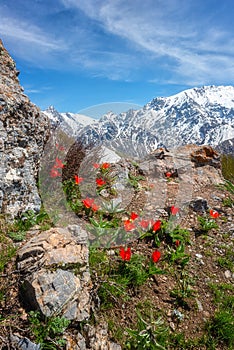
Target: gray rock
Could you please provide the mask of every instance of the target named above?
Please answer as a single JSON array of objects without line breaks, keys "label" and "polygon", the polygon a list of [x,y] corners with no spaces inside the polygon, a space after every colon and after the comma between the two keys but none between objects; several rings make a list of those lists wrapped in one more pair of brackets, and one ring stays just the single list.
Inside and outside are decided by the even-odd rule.
[{"label": "gray rock", "polygon": [[195,300],[197,304],[198,310],[201,312],[204,310],[201,302],[199,299],[195,298]]},{"label": "gray rock", "polygon": [[85,350],[87,349],[86,346],[85,338],[79,333],[78,332],[77,341],[77,350]]},{"label": "gray rock", "polygon": [[16,346],[18,350],[39,350],[41,349],[40,344],[36,344],[32,342],[27,338],[26,337],[22,338],[18,337],[20,336],[14,335],[13,334],[10,336],[10,340],[12,344],[13,346],[14,344],[14,350]]},{"label": "gray rock", "polygon": [[47,231],[37,234],[22,247],[18,250],[17,264],[22,276],[22,296],[25,302],[30,305],[31,309],[40,310],[46,317],[61,315],[70,320],[82,321],[89,318],[90,306],[90,295],[91,281],[88,266],[88,256],[87,233],[78,226],[73,225],[66,228],[53,228]]},{"label": "gray rock", "polygon": [[99,324],[95,327],[88,324],[84,326],[84,336],[86,340],[86,343],[87,349],[95,350],[99,349],[100,350],[121,350],[121,346],[119,344],[109,341],[108,328],[106,323],[101,323],[103,324]]},{"label": "gray rock", "polygon": [[194,210],[196,212],[206,212],[208,209],[208,205],[207,200],[204,199],[200,197],[196,198],[189,203],[190,208]]},{"label": "gray rock", "polygon": [[230,270],[226,270],[224,273],[224,274],[227,279],[231,279],[232,275],[231,271]]},{"label": "gray rock", "polygon": [[27,96],[23,94],[23,90],[19,83],[17,70],[15,68],[15,64],[0,40],[0,209],[2,213],[7,213],[12,219],[19,214],[28,210],[39,211],[41,203],[36,184],[40,162],[40,158],[43,152],[44,146],[49,134],[49,122],[46,116],[42,114],[38,108],[30,102]]}]

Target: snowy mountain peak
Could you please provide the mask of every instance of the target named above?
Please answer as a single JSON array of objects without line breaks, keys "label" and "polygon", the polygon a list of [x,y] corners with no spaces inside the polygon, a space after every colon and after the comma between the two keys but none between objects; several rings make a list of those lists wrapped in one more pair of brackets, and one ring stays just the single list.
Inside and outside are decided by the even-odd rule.
[{"label": "snowy mountain peak", "polygon": [[173,148],[187,144],[208,145],[215,146],[227,140],[234,138],[234,86],[202,86],[204,87],[189,89],[184,91],[170,97],[159,97],[154,99],[143,107],[142,109],[123,112],[118,115],[112,112],[106,113],[99,121],[82,115],[70,113],[59,113],[51,106],[44,113],[48,115],[51,120],[52,124],[60,125],[66,133],[72,136],[76,136],[84,145],[104,145],[126,155],[141,157],[163,145],[169,148]]},{"label": "snowy mountain peak", "polygon": [[53,107],[55,106],[49,106],[43,113],[47,115],[51,122],[53,128],[55,128],[59,126],[69,135],[73,137],[74,137],[85,127],[91,124],[96,122],[96,120],[90,117],[81,114],[69,113],[68,112],[64,113],[60,113]]},{"label": "snowy mountain peak", "polygon": [[141,109],[136,111],[132,110],[117,115],[109,113],[101,118],[98,123],[92,124],[83,129],[78,135],[79,140],[86,144],[93,144],[104,143],[107,147],[111,147],[122,153],[126,153],[132,156],[142,156],[163,145],[169,148],[174,148],[181,145],[194,143],[199,145],[206,144],[215,146],[224,141],[234,137],[234,86],[205,86],[200,88],[195,88],[186,90],[170,97],[162,98],[164,97],[155,98]]},{"label": "snowy mountain peak", "polygon": [[146,109],[158,109],[162,107],[162,104],[167,107],[175,105],[181,105],[186,102],[192,102],[204,107],[210,105],[219,105],[224,106],[228,108],[234,108],[234,86],[204,86],[200,88],[194,88],[185,90],[181,92],[170,97],[162,98],[162,97],[154,99],[145,106]]}]

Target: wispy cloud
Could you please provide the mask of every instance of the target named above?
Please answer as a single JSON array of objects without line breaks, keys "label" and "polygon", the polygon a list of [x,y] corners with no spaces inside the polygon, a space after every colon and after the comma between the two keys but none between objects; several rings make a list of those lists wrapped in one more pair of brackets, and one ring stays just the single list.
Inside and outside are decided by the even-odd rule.
[{"label": "wispy cloud", "polygon": [[53,33],[49,33],[41,26],[33,22],[33,16],[30,15],[28,18],[23,18],[12,14],[3,7],[0,6],[1,21],[0,22],[0,37],[6,40],[12,54],[23,59],[23,60],[36,63],[43,66],[43,62],[47,62],[50,61],[50,55],[54,55],[58,54],[67,50],[67,45],[64,39],[61,37],[58,39]]},{"label": "wispy cloud", "polygon": [[78,2],[74,0],[61,0],[66,7],[73,7],[83,11],[86,15],[99,23],[106,31],[123,38],[133,47],[137,50],[145,52],[146,62],[151,57],[151,64],[165,69],[165,61],[169,60],[167,67],[168,72],[172,75],[174,79],[179,79],[183,78],[184,82],[189,81],[196,75],[196,81],[203,83],[212,82],[213,79],[223,81],[230,79],[230,75],[234,78],[233,58],[234,54],[233,35],[219,19],[219,15],[216,9],[216,22],[212,13],[212,8],[209,9],[209,13],[203,16],[202,9],[199,9],[200,3],[196,6],[191,0],[172,0],[166,1],[156,0],[143,2],[138,0],[134,1],[88,0],[84,2]]},{"label": "wispy cloud", "polygon": [[[22,58],[38,66],[67,70],[84,70],[92,76],[104,76],[110,79],[130,81],[143,76],[145,80],[158,81],[162,83],[173,82],[182,83],[190,85],[192,81],[201,84],[234,80],[234,41],[232,33],[225,21],[220,21],[219,12],[216,7],[213,12],[212,6],[206,9],[207,3],[201,0],[139,0],[87,0],[83,1],[71,0],[52,1],[56,4],[56,10],[49,9],[47,14],[45,4],[41,13],[37,6],[37,16],[34,16],[33,7],[27,7],[28,15],[21,17],[22,12],[12,15],[10,7],[0,7],[1,18],[0,25],[0,35],[7,38],[12,45],[12,51]],[[216,6],[226,6],[221,3]],[[39,1],[36,6],[42,5]]]},{"label": "wispy cloud", "polygon": [[21,42],[25,42],[29,44],[34,46],[38,46],[43,49],[50,51],[59,50],[61,49],[60,44],[55,40],[50,39],[47,34],[42,32],[39,28],[29,23],[25,22],[20,22],[12,18],[2,18],[0,22],[0,33],[8,37]]},{"label": "wispy cloud", "polygon": [[36,88],[35,88],[31,85],[25,84],[24,87],[26,93],[29,94],[41,94],[45,92],[49,91],[53,89],[51,86],[41,86],[40,89]]}]

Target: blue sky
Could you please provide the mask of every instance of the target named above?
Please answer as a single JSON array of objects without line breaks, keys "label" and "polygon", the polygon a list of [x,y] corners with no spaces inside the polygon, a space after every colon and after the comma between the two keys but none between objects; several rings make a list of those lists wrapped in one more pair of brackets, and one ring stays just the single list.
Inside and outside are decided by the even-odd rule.
[{"label": "blue sky", "polygon": [[0,0],[0,36],[5,46],[15,60],[20,73],[20,81],[30,99],[43,110],[53,104],[58,111],[80,112],[94,105],[104,104],[109,109],[110,102],[119,102],[115,105],[143,105],[155,97],[171,95],[191,87],[206,85],[234,85],[234,38],[233,34],[234,0],[72,0]]}]

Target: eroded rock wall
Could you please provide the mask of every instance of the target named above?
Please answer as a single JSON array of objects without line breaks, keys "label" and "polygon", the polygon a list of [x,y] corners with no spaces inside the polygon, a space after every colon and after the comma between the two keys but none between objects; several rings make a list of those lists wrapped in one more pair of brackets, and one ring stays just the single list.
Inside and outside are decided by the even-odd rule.
[{"label": "eroded rock wall", "polygon": [[23,88],[20,85],[18,77],[19,73],[16,69],[15,63],[4,47],[0,39],[0,213],[8,214],[12,217],[15,217],[21,213],[30,210],[38,211],[41,203],[36,184],[38,175],[40,158],[42,154],[45,143],[49,135],[49,122],[46,116],[41,113],[39,109],[35,106],[23,92]]}]

